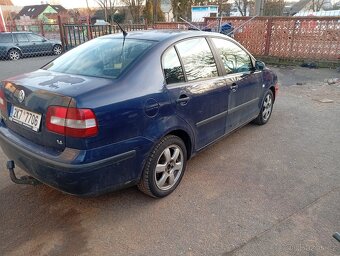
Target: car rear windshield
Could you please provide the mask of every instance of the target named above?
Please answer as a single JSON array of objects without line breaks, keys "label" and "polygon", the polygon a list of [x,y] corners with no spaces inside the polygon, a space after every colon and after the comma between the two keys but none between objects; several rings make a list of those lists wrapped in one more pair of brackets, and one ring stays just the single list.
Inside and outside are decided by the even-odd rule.
[{"label": "car rear windshield", "polygon": [[46,65],[43,69],[70,74],[89,76],[108,78],[116,78],[126,69],[139,57],[156,43],[153,41],[130,39],[124,39],[102,38],[94,39],[75,48],[67,52],[52,62]]}]

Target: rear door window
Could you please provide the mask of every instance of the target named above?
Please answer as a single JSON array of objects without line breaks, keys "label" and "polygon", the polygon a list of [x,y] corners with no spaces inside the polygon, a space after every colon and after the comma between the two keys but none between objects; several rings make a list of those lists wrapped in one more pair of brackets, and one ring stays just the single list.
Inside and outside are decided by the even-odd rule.
[{"label": "rear door window", "polygon": [[32,34],[27,34],[27,38],[28,37],[30,41],[35,42],[41,42],[45,39],[44,38],[38,35]]},{"label": "rear door window", "polygon": [[171,84],[175,83],[184,82],[185,80],[182,67],[180,62],[176,51],[174,47],[170,47],[164,54],[163,57],[163,61],[162,61],[165,78],[167,84]]},{"label": "rear door window", "polygon": [[28,38],[27,38],[26,34],[17,34],[15,35],[18,42],[29,42]]},{"label": "rear door window", "polygon": [[205,38],[196,38],[183,41],[177,44],[176,47],[182,60],[186,76],[188,81],[190,81],[208,78],[214,77],[218,76],[217,68],[214,57],[208,44]]},{"label": "rear door window", "polygon": [[13,34],[0,34],[0,43],[11,43],[13,42],[12,35]]}]

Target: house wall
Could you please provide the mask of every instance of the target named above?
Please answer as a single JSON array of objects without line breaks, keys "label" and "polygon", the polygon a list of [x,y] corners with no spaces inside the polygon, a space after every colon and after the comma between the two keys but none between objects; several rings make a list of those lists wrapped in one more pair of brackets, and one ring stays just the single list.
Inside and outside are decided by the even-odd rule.
[{"label": "house wall", "polygon": [[202,22],[204,21],[204,17],[210,17],[212,13],[213,14],[217,15],[218,13],[218,6],[193,6],[191,7],[192,21],[195,22]]},{"label": "house wall", "polygon": [[57,11],[50,6],[49,6],[38,16],[38,20],[43,21],[45,23],[53,23],[57,22],[53,19],[49,19],[44,15],[48,14],[52,14],[50,13],[54,14],[58,13]]}]

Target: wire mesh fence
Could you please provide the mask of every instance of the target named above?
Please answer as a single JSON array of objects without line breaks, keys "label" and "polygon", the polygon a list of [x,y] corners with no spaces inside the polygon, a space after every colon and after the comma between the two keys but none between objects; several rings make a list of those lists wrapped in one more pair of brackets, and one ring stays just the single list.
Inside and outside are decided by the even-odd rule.
[{"label": "wire mesh fence", "polygon": [[[94,38],[101,36],[120,32],[118,25],[102,25],[80,24],[49,24],[37,23],[39,24],[19,25],[14,24],[7,26],[7,33],[0,33],[0,58],[3,60],[16,60],[24,57],[39,56],[50,54],[58,55],[83,43]],[[146,29],[145,25],[126,24],[128,25],[122,25],[124,30],[129,31],[141,30]]]},{"label": "wire mesh fence", "polygon": [[47,39],[60,40],[60,29],[59,24],[55,23],[56,24],[50,24],[38,23],[34,24],[35,23],[27,25],[14,24],[10,24],[6,26],[8,32],[21,32],[19,31],[32,32],[38,34],[47,38]]},{"label": "wire mesh fence", "polygon": [[[340,17],[257,17],[250,22],[245,24],[251,17],[228,17],[223,19],[223,22],[228,22],[237,29],[234,32],[234,38],[249,50],[253,54],[257,56],[264,56],[280,58],[295,59],[321,60],[332,61],[340,61]],[[206,18],[207,24],[215,23],[217,19],[211,18]]]},{"label": "wire mesh fence", "polygon": [[37,27],[32,26],[28,32],[25,28],[19,27],[13,32],[0,33],[0,58],[3,60],[17,60],[24,57],[36,56],[49,55],[58,55],[63,52],[63,48],[57,32],[53,30],[50,26],[51,30],[46,29],[44,33]]},{"label": "wire mesh fence", "polygon": [[[205,18],[205,22],[192,22],[192,25],[187,22],[163,22],[154,24],[152,29],[177,29],[181,30],[196,29],[208,31],[224,33],[232,36],[249,50],[253,55],[279,58],[298,59],[321,60],[340,61],[340,17],[327,17],[301,16],[299,17],[257,17],[253,20],[249,17],[241,17]],[[81,44],[94,38],[109,34],[121,33],[118,25],[64,24],[60,22],[56,24],[47,24],[41,23],[26,25],[11,24],[6,29],[12,33],[0,33],[0,58],[5,59],[14,60],[28,56],[37,56],[49,54],[60,54]],[[125,24],[121,26],[127,31],[144,30],[149,28],[145,25]]]}]

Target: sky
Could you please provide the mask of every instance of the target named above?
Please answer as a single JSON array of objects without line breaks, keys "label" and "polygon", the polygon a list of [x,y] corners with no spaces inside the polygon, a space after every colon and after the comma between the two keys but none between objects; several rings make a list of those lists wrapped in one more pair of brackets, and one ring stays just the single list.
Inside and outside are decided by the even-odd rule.
[{"label": "sky", "polygon": [[[60,4],[64,7],[68,9],[71,8],[77,8],[86,7],[86,0],[47,0],[47,2],[51,4]],[[42,0],[12,0],[12,3],[15,5],[19,6],[32,5],[36,5],[41,4]],[[99,5],[97,4],[96,4],[95,0],[88,0],[90,8],[91,7],[96,7]],[[46,0],[43,0],[44,4],[46,1]]]},{"label": "sky", "polygon": [[[82,8],[86,7],[86,0],[11,0],[14,5],[20,6],[31,5],[36,5],[41,4],[42,1],[45,3],[47,2],[51,4],[60,4],[64,7],[68,9],[73,8]],[[90,8],[91,7],[98,7],[98,5],[95,0],[88,0]],[[286,0],[292,2],[298,1],[300,0]],[[339,0],[331,0],[332,3],[334,3],[338,1]],[[118,1],[116,0],[116,2],[120,2]]]}]

